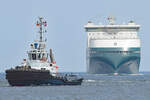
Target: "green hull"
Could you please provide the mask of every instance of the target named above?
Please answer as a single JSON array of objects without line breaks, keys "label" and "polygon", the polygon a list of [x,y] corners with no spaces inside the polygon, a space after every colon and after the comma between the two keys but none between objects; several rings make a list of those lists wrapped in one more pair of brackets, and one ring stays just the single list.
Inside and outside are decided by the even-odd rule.
[{"label": "green hull", "polygon": [[137,74],[139,72],[140,58],[140,48],[129,48],[126,50],[125,50],[122,48],[88,48],[87,51],[87,72],[93,74],[110,74],[114,73],[123,74]]}]

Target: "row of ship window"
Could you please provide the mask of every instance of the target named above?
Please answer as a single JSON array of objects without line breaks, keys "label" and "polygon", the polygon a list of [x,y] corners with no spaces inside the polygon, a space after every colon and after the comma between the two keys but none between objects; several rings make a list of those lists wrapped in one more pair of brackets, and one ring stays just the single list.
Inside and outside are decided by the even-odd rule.
[{"label": "row of ship window", "polygon": [[140,51],[90,51],[90,53],[140,53]]},{"label": "row of ship window", "polygon": [[91,37],[90,39],[92,40],[103,39],[137,39],[137,37]]},{"label": "row of ship window", "polygon": [[45,53],[40,53],[38,54],[32,53],[27,54],[29,55],[29,59],[32,60],[39,60],[43,58],[44,56],[44,58],[48,58],[48,55]]},{"label": "row of ship window", "polygon": [[90,35],[114,35],[118,34],[122,35],[133,34],[137,35],[137,32],[120,32],[116,33],[110,32],[111,33],[107,32],[102,32],[98,33],[92,32],[94,33],[87,33]]},{"label": "row of ship window", "polygon": [[137,34],[133,33],[119,34],[121,33],[116,34],[118,33],[115,34],[105,33],[89,33],[89,38],[95,39],[98,38],[137,38]]}]

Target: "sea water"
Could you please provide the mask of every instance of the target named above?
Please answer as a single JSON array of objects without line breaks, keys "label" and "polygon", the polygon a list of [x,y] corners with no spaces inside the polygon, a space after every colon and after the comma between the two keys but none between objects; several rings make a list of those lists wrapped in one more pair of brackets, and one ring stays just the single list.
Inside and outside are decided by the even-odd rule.
[{"label": "sea water", "polygon": [[123,76],[116,75],[94,75],[83,73],[74,73],[79,75],[85,78],[81,86],[33,86],[15,87],[11,87],[5,79],[5,74],[0,74],[0,100],[150,100],[150,73],[146,72],[148,73],[143,73],[136,75],[121,75]]}]

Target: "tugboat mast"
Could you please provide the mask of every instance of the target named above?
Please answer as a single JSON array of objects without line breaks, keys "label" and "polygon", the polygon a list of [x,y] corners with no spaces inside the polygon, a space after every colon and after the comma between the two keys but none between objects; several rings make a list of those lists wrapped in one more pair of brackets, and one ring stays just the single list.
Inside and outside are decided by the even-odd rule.
[{"label": "tugboat mast", "polygon": [[42,19],[44,18],[40,17],[39,16],[39,20],[38,20],[36,25],[39,26],[40,39],[39,42],[43,42],[43,33],[47,32],[45,31],[47,30],[43,30],[43,26],[46,27],[47,26],[47,22]]}]

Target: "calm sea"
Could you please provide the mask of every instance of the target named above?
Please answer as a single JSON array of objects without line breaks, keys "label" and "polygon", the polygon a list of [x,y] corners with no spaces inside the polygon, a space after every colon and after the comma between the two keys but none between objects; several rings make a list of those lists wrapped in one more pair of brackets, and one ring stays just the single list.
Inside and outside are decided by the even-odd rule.
[{"label": "calm sea", "polygon": [[100,75],[92,75],[84,73],[75,73],[78,74],[85,78],[85,79],[82,85],[80,86],[38,86],[18,87],[13,87],[9,86],[9,85],[5,79],[5,74],[0,74],[0,100],[150,100],[150,72],[145,72],[138,75],[126,75],[120,76]]}]

